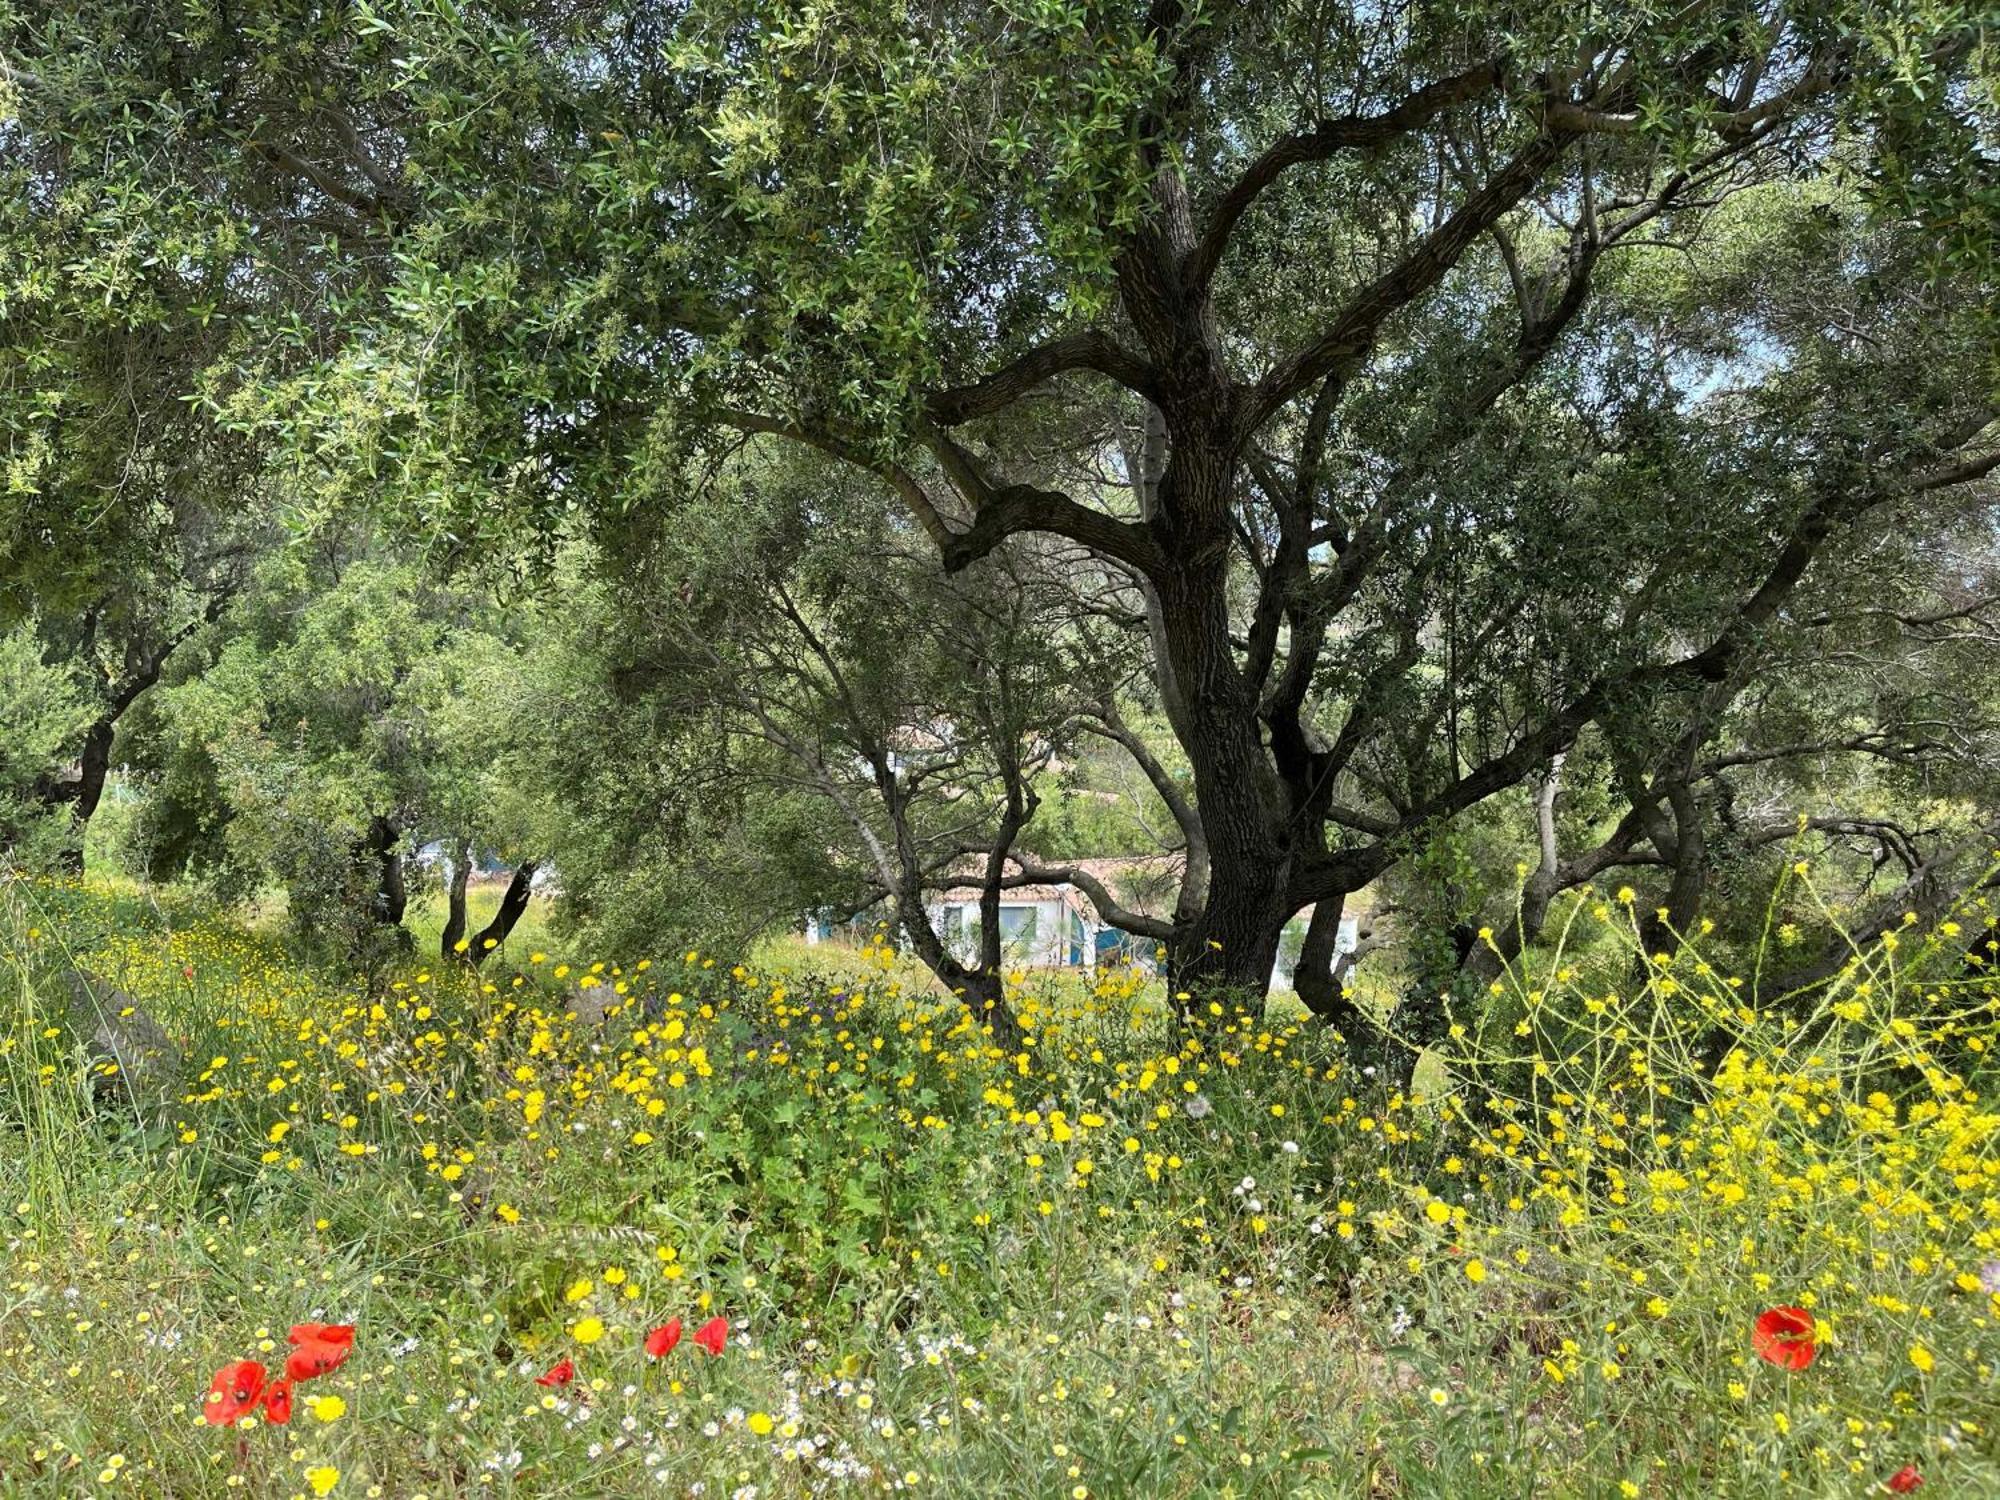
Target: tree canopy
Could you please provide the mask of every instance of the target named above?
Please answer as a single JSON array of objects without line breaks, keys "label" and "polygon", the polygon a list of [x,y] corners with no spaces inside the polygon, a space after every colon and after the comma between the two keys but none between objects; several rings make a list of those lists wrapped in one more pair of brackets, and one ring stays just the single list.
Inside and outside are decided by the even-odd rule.
[{"label": "tree canopy", "polygon": [[[1731,852],[1790,818],[1744,816],[1744,800],[1913,775],[1950,816],[1917,820],[1943,841],[1925,850],[1854,799],[1820,815],[1830,836],[1861,839],[1912,876],[1991,816],[1987,645],[1995,447],[1994,61],[1976,6],[758,3],[27,7],[0,26],[14,165],[5,314],[10,485],[24,500],[10,535],[49,550],[78,528],[77,486],[98,483],[113,523],[82,528],[108,557],[182,498],[249,474],[304,532],[364,523],[505,590],[554,578],[583,554],[655,618],[622,641],[684,746],[691,705],[733,716],[806,780],[829,743],[865,761],[864,714],[825,697],[835,671],[904,700],[873,722],[876,746],[948,700],[955,733],[992,708],[1013,647],[981,638],[985,675],[932,687],[1003,598],[1016,627],[1065,662],[1004,732],[1005,761],[1093,735],[1121,748],[1170,820],[1186,877],[1160,934],[1180,987],[1262,986],[1282,932],[1310,908],[1303,990],[1341,1016],[1329,945],[1347,896],[1378,882],[1427,879],[1471,819],[1505,820],[1536,875],[1509,942],[1529,941],[1549,895],[1615,868],[1659,883],[1658,942],[1698,922]],[[803,671],[827,739],[777,735],[759,700]],[[993,805],[962,855],[1007,863],[1028,819]],[[136,369],[136,418],[67,417]],[[120,443],[155,477],[137,488],[91,480]],[[1439,915],[1477,921],[1488,883],[1453,878]],[[45,611],[91,570],[66,564],[27,586]],[[801,474],[774,534],[759,479]],[[860,889],[895,894],[889,868],[854,868]],[[820,574],[872,573],[842,604]]]}]

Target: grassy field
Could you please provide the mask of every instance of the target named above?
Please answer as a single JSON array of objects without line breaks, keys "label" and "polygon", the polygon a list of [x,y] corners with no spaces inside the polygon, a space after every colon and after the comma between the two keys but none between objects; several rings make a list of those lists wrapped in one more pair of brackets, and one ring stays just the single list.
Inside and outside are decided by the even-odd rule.
[{"label": "grassy field", "polygon": [[[1427,1064],[1425,1094],[1387,1097],[1291,1008],[1170,1025],[1162,994],[1132,976],[1024,988],[1030,1046],[1006,1055],[892,955],[772,946],[747,965],[694,952],[631,960],[560,954],[541,927],[525,929],[479,984],[425,960],[377,987],[297,963],[269,933],[123,886],[0,884],[0,1491],[10,1495],[794,1495],[902,1491],[973,1496],[1858,1495],[1919,1476],[1933,1495],[2000,1495],[2000,1118],[1989,1101],[1999,986],[1933,962],[1964,935],[1914,932],[1801,1012],[1760,1014],[1691,951],[1641,984],[1623,967],[1521,975],[1494,1004],[1500,1019]],[[130,1079],[97,1099],[60,976],[73,965],[106,977],[161,1021],[189,1061],[170,1089]],[[237,1359],[284,1367],[291,1325],[353,1324],[352,1356],[295,1387],[287,1425],[204,1405],[214,1373]],[[1721,1027],[1735,1046],[1709,1084],[1697,1048]],[[1615,897],[1591,900],[1577,922],[1630,925]],[[643,1340],[678,1317],[683,1337],[658,1359]],[[720,1318],[719,1354],[693,1337]]]}]

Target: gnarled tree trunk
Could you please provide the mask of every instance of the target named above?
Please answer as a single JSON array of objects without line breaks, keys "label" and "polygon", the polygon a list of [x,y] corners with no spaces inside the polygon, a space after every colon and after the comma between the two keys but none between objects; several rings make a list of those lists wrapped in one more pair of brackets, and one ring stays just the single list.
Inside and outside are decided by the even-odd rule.
[{"label": "gnarled tree trunk", "polygon": [[475,936],[462,957],[475,971],[490,953],[499,947],[511,933],[526,910],[533,892],[533,879],[539,867],[539,861],[527,860],[516,867],[494,918]]},{"label": "gnarled tree trunk", "polygon": [[1310,918],[1293,978],[1294,989],[1310,1012],[1357,1045],[1377,1029],[1345,993],[1345,977],[1352,967],[1351,957],[1338,952],[1338,937],[1344,913],[1345,896],[1337,896],[1317,903]]},{"label": "gnarled tree trunk", "polygon": [[1255,693],[1239,668],[1231,639],[1227,579],[1235,466],[1227,438],[1194,421],[1194,431],[1179,431],[1161,483],[1162,516],[1152,524],[1166,555],[1158,583],[1170,670],[1184,697],[1183,746],[1194,776],[1196,800],[1208,854],[1208,884],[1199,915],[1192,923],[1179,924],[1168,954],[1170,992],[1190,1007],[1210,997],[1261,1005],[1273,971],[1284,926],[1294,912],[1286,900],[1291,868],[1291,842],[1278,788],[1262,741]]},{"label": "gnarled tree trunk", "polygon": [[58,868],[72,874],[82,874],[85,863],[85,842],[88,824],[100,804],[108,776],[115,733],[116,714],[108,713],[91,724],[80,751],[78,776],[44,789],[41,800],[47,807],[70,806],[70,828],[57,858]]},{"label": "gnarled tree trunk", "polygon": [[[86,830],[100,803],[108,777],[117,724],[138,697],[158,681],[170,656],[202,626],[217,621],[233,594],[233,586],[213,593],[200,618],[189,622],[149,650],[130,642],[125,649],[123,670],[113,684],[99,717],[90,725],[79,752],[77,777],[44,783],[37,792],[44,807],[70,807],[69,836],[58,857],[59,866],[75,874],[84,869]],[[94,622],[87,628],[87,636],[95,636]]]}]

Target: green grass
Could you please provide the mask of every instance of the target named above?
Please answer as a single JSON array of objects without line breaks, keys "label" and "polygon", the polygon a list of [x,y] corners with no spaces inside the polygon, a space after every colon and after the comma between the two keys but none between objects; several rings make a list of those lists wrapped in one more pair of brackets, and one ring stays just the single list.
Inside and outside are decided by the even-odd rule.
[{"label": "green grass", "polygon": [[[554,901],[544,893],[534,894],[502,949],[487,959],[488,964],[497,967],[508,964],[523,965],[531,952],[546,950],[558,944],[553,927]],[[410,903],[404,924],[412,934],[416,955],[431,959],[439,954],[439,941],[449,911],[442,893],[428,890]],[[497,913],[506,889],[505,881],[472,884],[467,893],[467,927],[470,934],[481,932]]]},{"label": "green grass", "polygon": [[[1576,986],[1550,1089],[1594,1078],[1590,1096],[1495,1114],[1454,1080],[1506,1077],[1501,1058],[1431,1059],[1437,1098],[1381,1098],[1290,1008],[1179,1033],[1147,985],[1033,976],[1022,998],[1035,1043],[1007,1057],[895,955],[773,944],[745,962],[669,953],[646,965],[511,953],[475,986],[424,960],[375,992],[295,962],[276,939],[171,896],[23,882],[0,888],[0,1235],[0,1489],[9,1494],[430,1495],[935,1493],[972,1496],[1854,1494],[1913,1460],[1942,1494],[2000,1493],[1991,1399],[1998,1304],[1977,1289],[2000,1176],[1976,1067],[1914,1094],[1882,1048],[1919,1048],[1976,1065],[1993,1028],[1991,987],[1896,1012],[1865,1008],[1851,1035],[1869,1087],[1747,1038],[1708,1119],[1662,1116],[1655,1148],[1617,1031],[1660,1017],[1657,986],[1607,1007]],[[117,979],[183,1041],[194,1066],[157,1110],[95,1107],[52,987],[70,962]],[[289,1428],[217,1429],[201,1419],[210,1373],[236,1357],[282,1363],[288,1324],[353,1321],[356,1354],[299,1395]],[[1748,1328],[1762,1307],[1804,1299],[1827,1321],[1828,1349],[1809,1372],[1782,1374],[1753,1357]],[[655,1365],[638,1348],[648,1327],[722,1315],[732,1331],[720,1358],[681,1346]],[[562,1014],[582,979],[623,993],[601,1027]],[[1647,1048],[1664,1080],[1680,1042],[1669,1024]],[[580,1373],[559,1391],[533,1378],[567,1356]],[[305,1400],[330,1394],[344,1409],[323,1422]],[[1886,1082],[1899,1092],[1889,1116],[1866,1100]]]}]

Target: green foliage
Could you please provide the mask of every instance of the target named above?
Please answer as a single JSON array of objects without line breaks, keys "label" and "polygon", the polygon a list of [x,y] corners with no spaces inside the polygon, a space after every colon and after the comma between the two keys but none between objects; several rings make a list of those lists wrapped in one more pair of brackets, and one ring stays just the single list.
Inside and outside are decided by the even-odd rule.
[{"label": "green foliage", "polygon": [[32,626],[0,632],[0,720],[7,724],[7,733],[0,745],[0,793],[11,800],[26,798],[44,778],[54,775],[63,764],[67,752],[94,715],[87,696],[71,669],[44,661],[42,643]]},{"label": "green foliage", "polygon": [[286,888],[292,922],[339,951],[371,932],[383,849],[372,842],[386,824],[389,852],[406,856],[431,840],[464,841],[525,859],[541,852],[520,842],[530,831],[535,790],[504,773],[509,724],[518,683],[518,644],[486,595],[437,587],[407,566],[364,552],[323,571],[299,551],[272,553],[202,662],[189,661],[158,695],[141,730],[153,795],[129,838],[143,868],[156,876],[193,875],[238,900],[272,880]]},{"label": "green foliage", "polygon": [[[1758,663],[1839,656],[1795,627],[1896,576],[1942,592],[1936,539],[1983,526],[1977,486],[1942,486],[1893,505],[1882,493],[1961,450],[1993,387],[1992,53],[1976,6],[1889,12],[1848,0],[1757,7],[1120,6],[1050,0],[805,5],[702,0],[655,14],[597,5],[32,6],[0,14],[9,167],[0,237],[0,417],[16,509],[0,532],[0,613],[36,597],[153,620],[132,602],[208,574],[187,522],[241,500],[323,536],[363,514],[467,580],[573,577],[585,542],[660,614],[703,560],[653,557],[662,525],[733,543],[704,491],[747,433],[793,440],[892,484],[906,515],[896,529],[840,482],[793,513],[801,531],[838,531],[822,566],[867,564],[860,537],[910,555],[895,592],[914,598],[919,535],[957,565],[1002,530],[1094,548],[1083,567],[1043,563],[1097,626],[1078,679],[1164,717],[1205,796],[1228,869],[1210,903],[1291,872],[1255,913],[1259,941],[1332,885],[1367,878],[1474,803],[1584,740],[1566,797],[1646,807],[1680,741],[1727,735],[1704,672],[1667,674],[1662,657],[1716,642],[1738,696]],[[361,809],[396,800],[442,824],[535,822],[536,791],[503,808],[492,779],[403,787],[374,725],[329,703],[300,763],[334,782],[307,820],[350,835]],[[622,767],[587,725],[592,791],[631,813],[706,776],[686,714],[627,723],[665,768]],[[772,768],[733,745],[715,763],[708,828],[768,829],[795,849],[818,836],[812,815],[742,791]],[[838,621],[843,659],[929,675],[883,597]],[[1043,847],[1079,851],[1116,835],[1071,788],[1052,787]],[[1148,410],[1160,417],[1174,479],[1149,522],[1133,460]],[[1747,610],[1802,527],[1820,562],[1777,583],[1789,613]],[[620,833],[608,814],[576,860],[615,878]],[[1104,537],[1143,535],[1167,555],[1140,581]],[[1293,361],[1335,348],[1320,411]],[[965,390],[1037,350],[1036,361],[987,403]],[[479,734],[429,707],[413,744]],[[163,849],[217,836],[218,819],[180,818]],[[792,857],[768,871],[788,900],[813,882]],[[1514,840],[1467,828],[1491,876]],[[1168,689],[1169,654],[1215,675]],[[1734,836],[1714,798],[1699,809],[1721,850]],[[381,671],[380,644],[355,631],[344,645]],[[1155,825],[1161,810],[1140,786],[1125,807]],[[188,795],[217,778],[190,761]]]},{"label": "green foliage", "polygon": [[45,809],[40,799],[44,790],[65,771],[71,750],[96,714],[89,695],[71,668],[45,662],[41,639],[31,623],[0,631],[0,733],[0,845],[10,845],[14,860],[30,867],[54,856],[68,832],[69,818],[67,808]]}]

